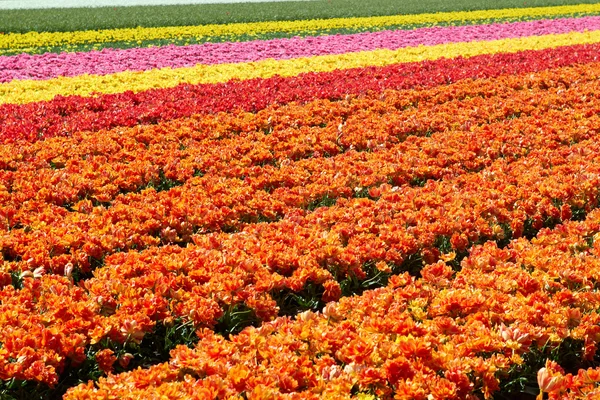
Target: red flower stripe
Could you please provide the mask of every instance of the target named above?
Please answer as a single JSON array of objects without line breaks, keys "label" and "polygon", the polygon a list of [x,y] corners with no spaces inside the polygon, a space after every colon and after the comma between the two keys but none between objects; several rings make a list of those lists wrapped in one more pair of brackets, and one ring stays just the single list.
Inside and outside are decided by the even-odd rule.
[{"label": "red flower stripe", "polygon": [[57,136],[69,135],[76,131],[90,130],[95,131],[120,126],[132,126],[154,123],[199,113],[213,113],[238,109],[255,112],[275,103],[284,104],[292,101],[304,103],[316,99],[338,100],[348,95],[388,89],[403,89],[417,87],[430,87],[469,78],[481,78],[532,72],[574,64],[597,61],[600,44],[571,46],[539,51],[530,51],[513,54],[499,54],[449,60],[445,59],[424,62],[320,73],[309,73],[290,78],[278,77],[208,85],[182,85],[175,88],[150,90],[145,92],[102,95],[93,98],[71,97],[58,97],[51,101],[16,105],[0,105],[0,137],[3,142],[24,139],[31,141]]}]

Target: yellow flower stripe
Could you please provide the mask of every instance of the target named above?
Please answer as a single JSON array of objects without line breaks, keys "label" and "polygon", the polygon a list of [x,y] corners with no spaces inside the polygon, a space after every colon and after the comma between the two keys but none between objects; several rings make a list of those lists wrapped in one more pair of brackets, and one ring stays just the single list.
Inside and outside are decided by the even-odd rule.
[{"label": "yellow flower stripe", "polygon": [[534,50],[578,44],[600,43],[600,31],[589,31],[584,33],[577,32],[491,41],[463,42],[429,46],[410,47],[397,50],[383,49],[372,51],[281,60],[270,59],[256,62],[227,64],[205,65],[174,69],[167,68],[133,72],[128,71],[104,76],[92,75],[84,75],[73,77],[62,77],[41,81],[35,80],[12,81],[0,85],[0,104],[9,103],[24,103],[51,99],[57,95],[72,95],[91,96],[95,93],[120,93],[130,90],[138,92],[154,88],[168,88],[183,83],[195,84],[225,82],[235,78],[242,80],[257,78],[267,78],[275,75],[286,76],[294,76],[306,72],[321,72],[370,66],[383,66],[393,64],[437,59],[442,57],[453,58],[458,56],[469,57],[483,54],[512,53],[527,50]]},{"label": "yellow flower stripe", "polygon": [[595,13],[600,12],[600,4],[582,4],[580,5],[490,10],[463,12],[453,12],[390,16],[310,20],[248,23],[219,24],[196,26],[148,28],[117,29],[90,31],[60,32],[31,32],[23,34],[12,34],[0,35],[0,54],[16,49],[28,49],[45,46],[60,46],[97,43],[182,38],[195,38],[199,40],[205,37],[251,35],[273,32],[294,32],[349,28],[365,28],[396,25],[431,24],[498,19],[517,19],[525,17],[535,17]]}]

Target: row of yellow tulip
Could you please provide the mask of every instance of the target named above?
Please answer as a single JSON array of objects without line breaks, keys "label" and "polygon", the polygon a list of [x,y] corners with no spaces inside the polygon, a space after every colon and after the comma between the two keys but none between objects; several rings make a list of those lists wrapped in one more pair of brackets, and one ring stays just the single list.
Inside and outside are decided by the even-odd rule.
[{"label": "row of yellow tulip", "polygon": [[22,34],[12,34],[0,35],[0,55],[2,50],[27,49],[43,46],[55,46],[124,41],[138,41],[187,37],[195,38],[221,36],[234,37],[244,35],[253,35],[272,32],[295,32],[350,28],[361,28],[368,29],[373,27],[407,25],[432,25],[454,22],[460,24],[466,21],[482,21],[498,19],[512,19],[517,20],[527,17],[551,17],[561,15],[600,13],[600,4],[583,4],[578,5],[547,7],[523,8],[461,12],[454,12],[374,17],[344,18],[317,20],[284,21],[280,22],[274,21],[255,23],[241,23],[194,26],[122,29],[70,32],[33,32]]}]

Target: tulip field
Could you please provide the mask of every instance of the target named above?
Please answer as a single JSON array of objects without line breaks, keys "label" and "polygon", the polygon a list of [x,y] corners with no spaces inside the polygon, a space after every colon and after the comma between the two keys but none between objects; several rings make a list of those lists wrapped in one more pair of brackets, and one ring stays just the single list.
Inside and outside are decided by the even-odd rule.
[{"label": "tulip field", "polygon": [[3,30],[0,38],[0,399],[407,399],[600,399],[600,3],[501,7],[497,8],[281,20],[274,17],[214,24],[116,27],[79,30]]}]

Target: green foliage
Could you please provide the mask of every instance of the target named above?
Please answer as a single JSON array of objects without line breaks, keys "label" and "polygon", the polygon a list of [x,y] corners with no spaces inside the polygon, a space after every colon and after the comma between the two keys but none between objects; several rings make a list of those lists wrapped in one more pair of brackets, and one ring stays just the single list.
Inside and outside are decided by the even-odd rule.
[{"label": "green foliage", "polygon": [[170,190],[171,188],[183,185],[183,183],[166,177],[163,170],[161,169],[158,177],[150,181],[147,185],[148,188],[152,187],[158,192]]},{"label": "green foliage", "polygon": [[306,209],[310,211],[314,211],[316,209],[320,207],[330,207],[336,204],[337,198],[333,196],[329,196],[329,194],[325,194],[325,195],[319,198],[318,198],[307,204]]},{"label": "green foliage", "polygon": [[369,194],[369,187],[361,187],[359,188],[355,188],[354,195],[355,198],[371,198]]},{"label": "green foliage", "polygon": [[341,281],[340,284],[342,291],[342,296],[361,295],[365,290],[374,289],[386,286],[389,278],[392,274],[378,270],[375,266],[375,262],[368,262],[363,265],[363,270],[366,274],[366,278],[361,280],[354,275],[350,275]]},{"label": "green foliage", "polygon": [[419,278],[421,277],[421,270],[423,266],[424,261],[422,256],[420,253],[416,253],[407,256],[403,263],[399,267],[393,266],[392,268],[395,273],[408,272],[412,276]]},{"label": "green foliage", "polygon": [[139,367],[147,368],[147,367],[170,360],[170,351],[179,345],[185,345],[192,348],[198,341],[198,337],[195,332],[195,328],[191,322],[184,322],[180,318],[169,324],[158,323],[153,331],[145,335],[142,341],[138,344],[131,342],[126,345],[124,349],[115,348],[118,352],[128,352],[135,355],[127,369],[130,370]]},{"label": "green foliage", "polygon": [[595,359],[591,361],[584,360],[583,355],[583,341],[566,338],[563,342],[555,346],[548,345],[541,347],[534,346],[526,353],[522,356],[524,361],[521,365],[513,365],[508,372],[500,372],[497,374],[500,381],[500,391],[494,394],[494,399],[505,400],[519,398],[529,398],[534,399],[539,392],[539,388],[537,384],[537,372],[544,366],[547,359],[557,362],[566,372],[576,374],[580,368],[586,369],[598,363],[598,354],[596,354]]},{"label": "green foliage", "polygon": [[261,322],[252,309],[251,309],[244,304],[235,304],[228,307],[218,322],[214,329],[215,333],[220,334],[227,338],[231,335],[237,334],[247,326],[256,326]]},{"label": "green foliage", "polygon": [[410,185],[414,187],[423,187],[427,181],[429,179],[422,177],[418,177],[416,176],[412,178],[410,182]]},{"label": "green foliage", "polygon": [[303,290],[299,292],[295,292],[289,289],[280,290],[271,293],[272,298],[276,301],[280,309],[279,316],[294,316],[301,312],[309,310],[316,311],[320,310],[325,306],[325,302],[321,300],[324,292],[322,285],[318,285],[308,281]]},{"label": "green foliage", "polygon": [[572,205],[571,209],[572,215],[571,220],[578,221],[583,221],[587,217],[587,213],[584,207],[573,207]]},{"label": "green foliage", "polygon": [[23,285],[22,278],[20,272],[16,271],[12,271],[10,274],[11,278],[11,283],[13,287],[17,290],[18,290],[22,289]]}]

